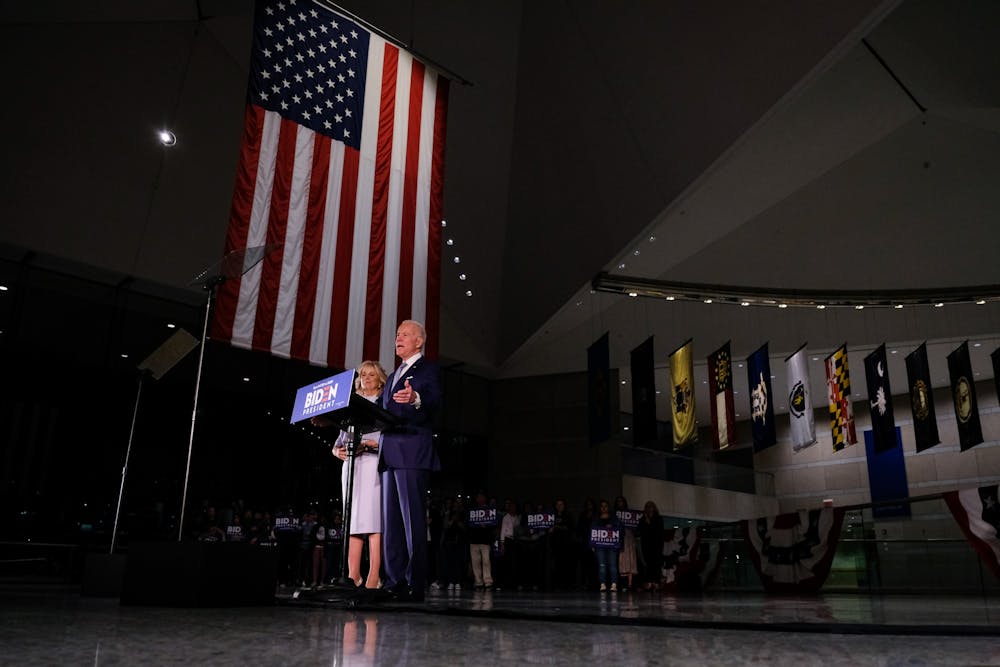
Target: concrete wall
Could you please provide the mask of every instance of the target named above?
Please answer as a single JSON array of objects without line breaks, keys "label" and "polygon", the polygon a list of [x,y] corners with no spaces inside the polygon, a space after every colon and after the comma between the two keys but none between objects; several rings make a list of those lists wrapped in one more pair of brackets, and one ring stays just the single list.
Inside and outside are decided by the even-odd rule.
[{"label": "concrete wall", "polygon": [[633,507],[640,508],[649,500],[654,501],[662,515],[712,521],[726,522],[777,514],[779,509],[777,499],[764,496],[671,482],[624,474],[622,481],[623,495],[628,498]]}]

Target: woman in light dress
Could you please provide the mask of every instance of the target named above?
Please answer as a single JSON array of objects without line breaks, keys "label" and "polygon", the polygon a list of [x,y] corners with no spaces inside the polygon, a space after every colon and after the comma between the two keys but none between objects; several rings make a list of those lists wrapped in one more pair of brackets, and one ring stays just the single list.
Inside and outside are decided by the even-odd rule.
[{"label": "woman in light dress", "polygon": [[[354,458],[354,476],[348,552],[348,575],[357,587],[362,585],[361,559],[366,537],[369,550],[369,570],[363,586],[368,589],[377,589],[380,584],[381,550],[382,527],[381,522],[381,483],[378,468],[380,432],[365,433]],[[373,402],[378,402],[388,376],[377,361],[365,360],[358,367],[355,382],[356,393]],[[348,470],[346,463],[349,433],[342,431],[333,448],[333,454],[345,462],[342,471],[342,495],[346,505]],[[319,417],[312,420],[315,425],[331,425],[327,419]]]}]

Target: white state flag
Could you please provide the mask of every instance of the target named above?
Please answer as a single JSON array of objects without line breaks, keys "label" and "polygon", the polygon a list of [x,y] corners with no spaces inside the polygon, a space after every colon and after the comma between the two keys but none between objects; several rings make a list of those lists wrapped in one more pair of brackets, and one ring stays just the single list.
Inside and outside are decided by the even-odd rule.
[{"label": "white state flag", "polygon": [[807,355],[807,350],[804,346],[785,360],[787,373],[788,401],[791,439],[796,452],[816,442],[814,415],[811,397]]}]

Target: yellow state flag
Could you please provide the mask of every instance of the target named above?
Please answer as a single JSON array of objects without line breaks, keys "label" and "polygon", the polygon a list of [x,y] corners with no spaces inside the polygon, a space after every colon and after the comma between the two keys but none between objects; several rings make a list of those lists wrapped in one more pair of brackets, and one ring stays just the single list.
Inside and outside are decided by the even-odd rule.
[{"label": "yellow state flag", "polygon": [[692,339],[688,341],[670,355],[671,383],[671,404],[674,450],[697,441],[697,428],[695,412],[695,404],[692,349]]}]

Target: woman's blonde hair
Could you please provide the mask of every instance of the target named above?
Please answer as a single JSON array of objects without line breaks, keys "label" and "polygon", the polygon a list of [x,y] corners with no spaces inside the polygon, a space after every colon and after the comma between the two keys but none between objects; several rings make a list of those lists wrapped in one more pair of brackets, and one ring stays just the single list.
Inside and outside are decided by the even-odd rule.
[{"label": "woman's blonde hair", "polygon": [[358,375],[355,379],[355,387],[356,391],[360,391],[362,387],[361,382],[361,371],[365,368],[373,368],[376,372],[378,379],[378,392],[382,391],[387,381],[387,374],[378,362],[373,360],[364,360],[356,369]]}]

